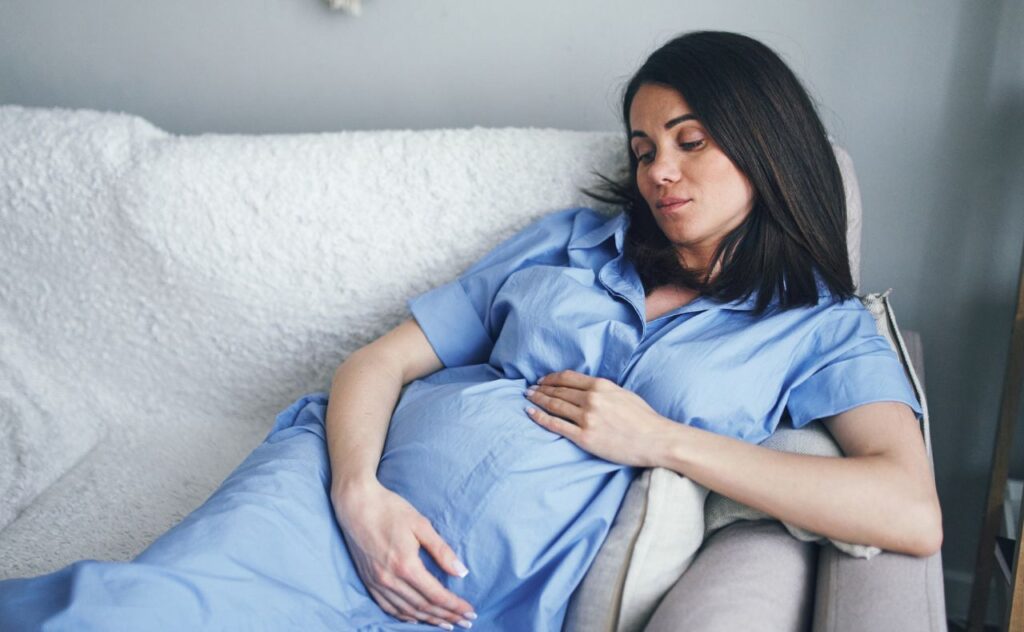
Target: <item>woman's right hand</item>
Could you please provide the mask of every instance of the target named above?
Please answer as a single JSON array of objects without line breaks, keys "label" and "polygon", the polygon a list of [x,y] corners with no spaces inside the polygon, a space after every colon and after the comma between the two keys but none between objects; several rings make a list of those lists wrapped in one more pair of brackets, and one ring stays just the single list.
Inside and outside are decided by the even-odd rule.
[{"label": "woman's right hand", "polygon": [[361,485],[351,485],[343,491],[331,494],[335,516],[361,579],[373,598],[384,611],[403,621],[424,621],[449,629],[454,624],[467,628],[476,617],[470,604],[445,588],[426,568],[419,556],[420,547],[424,547],[441,568],[454,576],[465,576],[466,571],[454,552],[435,530],[428,519],[420,513],[405,499],[374,480]]}]

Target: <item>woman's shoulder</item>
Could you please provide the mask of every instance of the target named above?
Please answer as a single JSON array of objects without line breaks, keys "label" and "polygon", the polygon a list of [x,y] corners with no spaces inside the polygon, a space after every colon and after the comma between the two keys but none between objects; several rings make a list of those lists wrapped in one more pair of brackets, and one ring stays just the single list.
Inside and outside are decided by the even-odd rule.
[{"label": "woman's shoulder", "polygon": [[873,322],[874,318],[871,312],[865,305],[861,297],[856,295],[847,298],[837,297],[826,291],[819,295],[819,300],[823,307],[824,314],[833,321],[860,321]]},{"label": "woman's shoulder", "polygon": [[559,246],[571,249],[588,248],[602,242],[609,237],[616,236],[616,243],[621,243],[629,219],[623,211],[608,211],[586,206],[575,206],[542,214],[514,233],[509,239],[506,245],[515,246],[544,242],[551,247]]},{"label": "woman's shoulder", "polygon": [[624,216],[624,211],[620,209],[616,209],[604,210],[588,206],[579,206],[567,209],[562,212],[568,212],[573,215],[576,221],[586,226],[595,227],[610,221],[618,220]]},{"label": "woman's shoulder", "polygon": [[602,225],[612,219],[616,215],[586,206],[574,206],[544,213],[536,217],[521,230],[528,231],[561,232],[567,236],[577,236]]},{"label": "woman's shoulder", "polygon": [[512,229],[510,234],[504,235],[471,269],[490,267],[499,262],[520,261],[524,259],[541,260],[552,260],[565,259],[567,249],[572,250],[588,240],[598,241],[601,233],[615,234],[614,216],[590,207],[578,206],[551,211],[534,217],[523,226]]},{"label": "woman's shoulder", "polygon": [[808,333],[811,338],[811,347],[819,350],[841,344],[849,344],[855,341],[865,342],[880,338],[874,316],[865,306],[859,297],[837,298],[830,294],[819,297],[819,305],[808,310]]},{"label": "woman's shoulder", "polygon": [[615,237],[617,247],[621,248],[625,232],[629,222],[628,216],[621,210],[601,210],[591,207],[578,207],[573,209],[573,219],[569,244],[571,248],[588,248],[596,245],[611,237]]},{"label": "woman's shoulder", "polygon": [[593,230],[607,226],[616,226],[626,218],[622,210],[603,210],[588,206],[576,206],[566,208],[549,213],[539,219],[538,223],[558,224],[570,229],[574,237],[582,236]]},{"label": "woman's shoulder", "polygon": [[837,296],[826,288],[820,288],[816,305],[806,305],[797,309],[807,317],[826,323],[832,323],[869,320],[870,322],[873,318],[870,312],[865,306],[860,297],[856,295],[848,297]]},{"label": "woman's shoulder", "polygon": [[[868,338],[877,334],[874,317],[856,295],[848,298],[834,295],[826,289],[821,289],[815,304],[806,304],[784,307],[779,304],[777,300],[772,302],[761,316],[752,316],[755,322],[782,337],[797,349],[813,354],[834,347],[839,341]],[[752,306],[756,296],[746,302]]]}]

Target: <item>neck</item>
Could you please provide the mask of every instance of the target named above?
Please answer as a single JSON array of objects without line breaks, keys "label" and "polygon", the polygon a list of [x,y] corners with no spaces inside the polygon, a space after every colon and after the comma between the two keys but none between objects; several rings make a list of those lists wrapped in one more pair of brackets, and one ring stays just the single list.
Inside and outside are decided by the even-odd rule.
[{"label": "neck", "polygon": [[[677,259],[680,266],[697,274],[702,277],[707,274],[708,268],[712,253],[696,253],[691,250],[685,250],[681,248],[677,248]],[[719,261],[711,272],[711,280],[715,279],[721,270],[721,261]]]}]

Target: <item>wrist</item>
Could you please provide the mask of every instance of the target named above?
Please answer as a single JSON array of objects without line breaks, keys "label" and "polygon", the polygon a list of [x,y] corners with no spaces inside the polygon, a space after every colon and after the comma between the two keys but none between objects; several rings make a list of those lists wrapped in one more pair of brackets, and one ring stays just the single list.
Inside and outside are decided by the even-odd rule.
[{"label": "wrist", "polygon": [[334,504],[347,504],[356,502],[377,491],[382,487],[376,477],[372,474],[344,476],[332,481],[330,492],[330,498]]},{"label": "wrist", "polygon": [[663,467],[684,474],[684,458],[686,453],[689,436],[694,429],[681,423],[662,417],[666,423],[663,432],[658,435],[654,442],[651,458],[653,462],[652,467]]}]

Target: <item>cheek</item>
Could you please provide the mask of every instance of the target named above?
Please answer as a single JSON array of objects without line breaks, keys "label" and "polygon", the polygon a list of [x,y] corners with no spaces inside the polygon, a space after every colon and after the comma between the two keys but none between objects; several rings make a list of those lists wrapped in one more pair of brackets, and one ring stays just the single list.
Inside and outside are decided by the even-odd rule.
[{"label": "cheek", "polygon": [[652,193],[652,187],[638,173],[638,183],[637,181],[638,188],[643,198],[650,203],[652,200],[653,191]]},{"label": "cheek", "polygon": [[742,207],[748,212],[752,209],[754,203],[755,191],[749,179],[740,174],[737,189],[738,189]]},{"label": "cheek", "polygon": [[727,165],[723,165],[717,176],[719,201],[737,210],[748,210],[753,206],[754,190],[750,180],[730,162],[726,160]]}]

